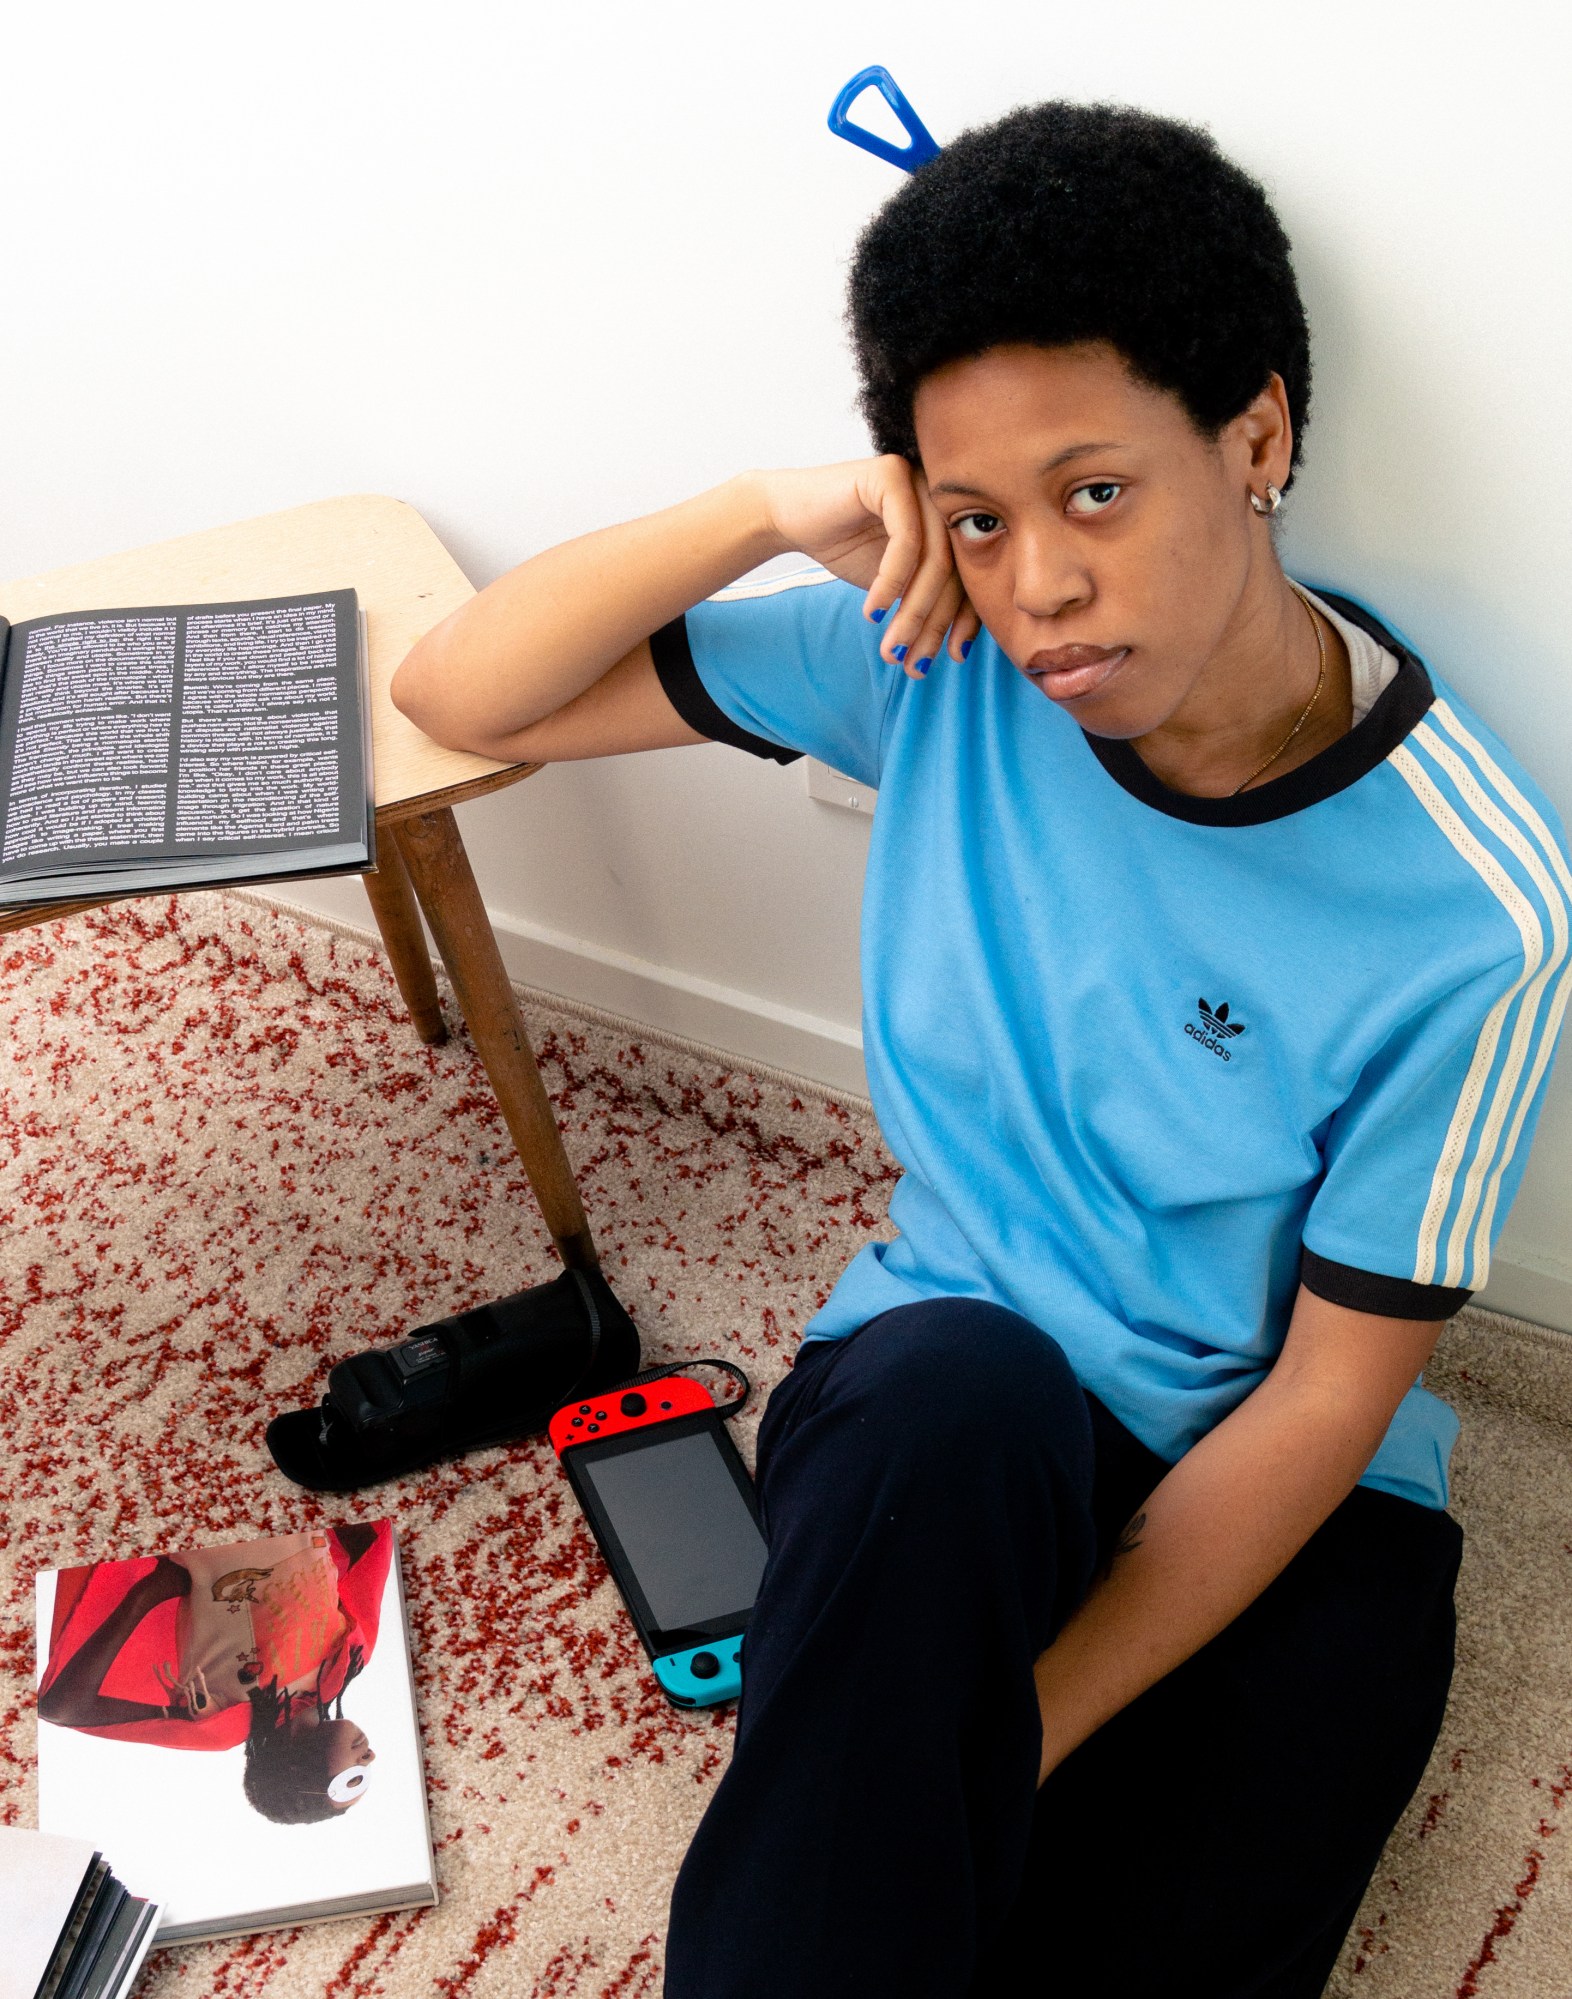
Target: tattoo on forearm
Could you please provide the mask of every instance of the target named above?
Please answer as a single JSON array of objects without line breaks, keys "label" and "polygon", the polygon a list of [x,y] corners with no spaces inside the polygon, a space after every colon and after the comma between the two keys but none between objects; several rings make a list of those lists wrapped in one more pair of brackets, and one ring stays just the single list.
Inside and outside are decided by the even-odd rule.
[{"label": "tattoo on forearm", "polygon": [[1121,1530],[1115,1542],[1107,1548],[1098,1565],[1095,1580],[1100,1583],[1105,1583],[1111,1578],[1117,1558],[1132,1551],[1140,1545],[1147,1516],[1143,1510],[1136,1513]]}]

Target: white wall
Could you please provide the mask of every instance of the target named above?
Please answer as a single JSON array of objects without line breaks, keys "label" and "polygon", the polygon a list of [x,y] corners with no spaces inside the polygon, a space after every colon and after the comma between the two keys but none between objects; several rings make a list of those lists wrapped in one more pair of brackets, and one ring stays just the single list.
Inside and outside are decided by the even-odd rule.
[{"label": "white wall", "polygon": [[[1325,0],[1311,10],[1229,0],[1066,9],[1010,0],[979,8],[802,0],[787,10],[675,1],[663,6],[291,1],[265,8],[56,3],[4,15],[0,136],[0,565],[15,575],[332,493],[381,489],[419,506],[479,584],[541,545],[698,489],[745,463],[808,462],[864,450],[838,315],[854,232],[898,178],[823,129],[834,89],[868,60],[888,63],[940,139],[1030,97],[1112,98],[1199,120],[1272,190],[1291,236],[1315,336],[1316,406],[1284,540],[1291,570],[1346,586],[1384,610],[1509,740],[1572,821],[1571,563],[1572,398],[1562,357],[1571,306],[1566,14],[1537,0],[1464,8]],[[807,799],[801,774],[709,748],[550,771],[461,815],[477,871],[521,975],[845,1084],[856,1079],[856,902],[867,824]],[[1491,1291],[1497,1302],[1572,1327],[1572,1061],[1563,1062]],[[299,890],[323,909],[361,914],[356,884]]]}]

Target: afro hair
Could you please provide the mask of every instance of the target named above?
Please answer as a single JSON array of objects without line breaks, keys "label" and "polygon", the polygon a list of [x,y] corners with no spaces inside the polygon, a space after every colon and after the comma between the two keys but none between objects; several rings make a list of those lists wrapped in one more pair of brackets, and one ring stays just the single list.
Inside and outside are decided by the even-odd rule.
[{"label": "afro hair", "polygon": [[1221,154],[1209,132],[1129,106],[1054,100],[1022,108],[960,136],[914,174],[869,223],[858,240],[849,281],[847,318],[862,385],[860,400],[876,449],[918,460],[912,405],[921,380],[941,366],[1008,342],[1050,347],[1085,341],[1109,341],[1138,378],[1177,397],[1199,432],[1212,439],[1265,388],[1274,369],[1283,379],[1294,433],[1289,481],[1299,462],[1310,399],[1309,331],[1292,266],[1290,243],[1261,185]]}]

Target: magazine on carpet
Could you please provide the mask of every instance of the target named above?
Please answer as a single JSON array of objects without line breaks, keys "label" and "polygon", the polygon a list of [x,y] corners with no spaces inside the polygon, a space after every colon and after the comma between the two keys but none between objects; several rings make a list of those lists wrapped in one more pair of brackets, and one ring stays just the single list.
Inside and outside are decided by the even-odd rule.
[{"label": "magazine on carpet", "polygon": [[114,1876],[104,1858],[90,1843],[12,1827],[0,1827],[0,1937],[5,1938],[0,1960],[0,1999],[126,1999],[151,1943],[158,1913],[157,1905],[131,1894]]},{"label": "magazine on carpet", "polygon": [[39,1828],[111,1854],[131,1893],[159,1903],[158,1945],[437,1902],[398,1553],[392,1522],[380,1520],[44,1572],[37,1579]]},{"label": "magazine on carpet", "polygon": [[0,627],[0,906],[366,870],[375,859],[364,623],[354,590],[244,602],[66,613]]}]

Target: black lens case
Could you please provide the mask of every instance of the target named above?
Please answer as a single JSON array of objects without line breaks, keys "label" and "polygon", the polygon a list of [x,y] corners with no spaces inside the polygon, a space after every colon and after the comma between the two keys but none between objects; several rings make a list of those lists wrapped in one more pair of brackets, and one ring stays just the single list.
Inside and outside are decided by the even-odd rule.
[{"label": "black lens case", "polygon": [[572,1397],[598,1394],[638,1371],[641,1354],[637,1330],[600,1271],[576,1271],[419,1328],[400,1342],[363,1351],[333,1365],[321,1406],[276,1417],[268,1426],[265,1442],[280,1470],[295,1483],[317,1491],[350,1492],[468,1450],[544,1431],[554,1410]]}]

